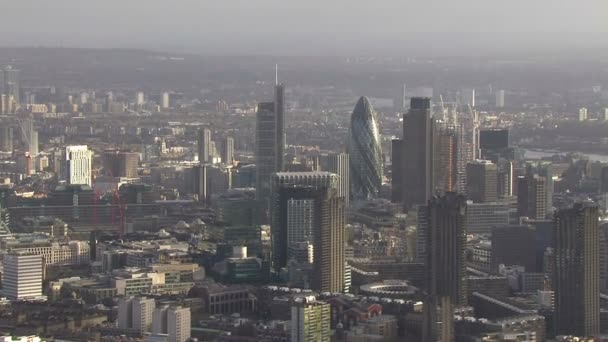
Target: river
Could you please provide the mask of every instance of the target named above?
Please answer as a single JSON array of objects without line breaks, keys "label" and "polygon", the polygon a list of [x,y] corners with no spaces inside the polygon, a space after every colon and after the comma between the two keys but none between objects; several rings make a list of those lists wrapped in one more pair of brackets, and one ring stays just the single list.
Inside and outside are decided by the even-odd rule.
[{"label": "river", "polygon": [[[525,153],[525,159],[540,159],[544,157],[550,157],[556,154],[566,155],[568,152],[558,152],[550,151],[532,150],[524,149]],[[598,161],[604,163],[608,163],[608,155],[592,154],[585,153],[581,152],[576,152],[584,155],[588,157],[590,161]]]}]

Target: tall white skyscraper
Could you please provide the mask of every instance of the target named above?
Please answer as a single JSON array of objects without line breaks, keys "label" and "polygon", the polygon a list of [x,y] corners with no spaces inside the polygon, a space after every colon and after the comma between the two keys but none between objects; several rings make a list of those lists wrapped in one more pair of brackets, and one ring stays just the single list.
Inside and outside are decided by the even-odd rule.
[{"label": "tall white skyscraper", "polygon": [[349,154],[345,153],[335,153],[332,154],[321,156],[320,160],[321,170],[337,174],[339,177],[338,192],[338,196],[344,197],[345,206],[348,207],[350,198],[350,177]]},{"label": "tall white skyscraper", "polygon": [[161,95],[161,109],[168,109],[170,106],[170,96],[168,92],[162,92]]},{"label": "tall white skyscraper", "polygon": [[151,298],[139,297],[135,298],[131,297],[129,298],[121,298],[118,304],[118,328],[127,330],[128,329],[137,330],[141,335],[152,330],[153,313],[155,308],[155,300]]},{"label": "tall white skyscraper", "polygon": [[4,296],[12,300],[18,300],[33,299],[42,297],[43,263],[43,259],[41,255],[33,255],[26,252],[15,252],[4,255],[3,265],[4,267],[2,278]]},{"label": "tall white skyscraper", "polygon": [[66,172],[66,180],[69,184],[92,185],[91,174],[92,151],[90,151],[86,145],[75,145],[73,146],[66,146],[65,152]]},{"label": "tall white skyscraper", "polygon": [[170,306],[166,305],[155,309],[153,315],[152,333],[157,334],[169,334],[169,342],[185,342],[190,338],[191,328],[191,313],[190,308],[185,308],[178,306]]}]

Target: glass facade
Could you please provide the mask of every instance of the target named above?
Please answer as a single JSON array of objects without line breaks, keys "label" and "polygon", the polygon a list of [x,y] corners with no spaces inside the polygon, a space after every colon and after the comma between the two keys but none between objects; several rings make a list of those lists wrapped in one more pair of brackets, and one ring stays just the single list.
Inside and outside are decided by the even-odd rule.
[{"label": "glass facade", "polygon": [[383,174],[382,167],[382,155],[379,129],[375,113],[369,101],[366,97],[361,97],[356,105],[351,117],[350,138],[349,144],[350,164],[353,195],[354,199],[367,199],[377,197],[381,187]]}]

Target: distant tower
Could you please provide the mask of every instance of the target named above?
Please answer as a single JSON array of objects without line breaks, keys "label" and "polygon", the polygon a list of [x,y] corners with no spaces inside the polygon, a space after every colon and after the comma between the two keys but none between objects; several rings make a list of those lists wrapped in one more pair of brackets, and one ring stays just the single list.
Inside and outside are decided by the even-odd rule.
[{"label": "distant tower", "polygon": [[92,184],[91,173],[92,153],[86,145],[80,145],[76,146],[67,146],[65,149],[66,175],[66,180],[68,184],[87,185],[91,186]]},{"label": "distant tower", "polygon": [[596,337],[600,333],[599,246],[599,233],[598,224],[599,214],[598,207],[593,202],[575,203],[573,208],[560,210],[556,213],[554,221],[554,278],[553,282],[555,293],[555,321],[556,333],[560,335],[572,335],[580,337]]},{"label": "distant tower", "polygon": [[433,120],[431,114],[431,109],[430,98],[412,98],[409,111],[404,117],[404,122],[403,126],[404,132],[403,136],[404,156],[403,162],[404,168],[404,173],[402,184],[403,188],[402,193],[404,204],[406,208],[411,208],[416,205],[424,204],[431,199],[433,188],[432,173],[433,157]]},{"label": "distant tower", "polygon": [[208,128],[201,128],[198,132],[198,157],[200,163],[205,163],[210,162],[211,148],[211,130]]},{"label": "distant tower", "polygon": [[[428,224],[426,235],[427,268],[429,269],[428,292],[424,307],[423,341],[442,341],[449,342],[454,340],[454,325],[453,320],[454,310],[456,306],[466,305],[467,292],[466,287],[466,269],[465,265],[466,247],[466,217],[467,205],[465,197],[452,192],[442,197],[434,197],[429,203],[426,211]],[[441,322],[441,328],[438,327],[437,322]]]},{"label": "distant tower", "polygon": [[138,106],[142,106],[144,104],[145,100],[144,93],[140,91],[141,92],[137,92],[136,97],[136,105]]},{"label": "distant tower", "polygon": [[5,123],[3,123],[0,127],[0,151],[9,152],[13,152],[13,127],[12,127]]},{"label": "distant tower", "polygon": [[391,146],[391,158],[392,156],[391,164],[392,186],[391,201],[394,203],[403,203],[403,185],[405,168],[404,159],[405,148],[404,144],[404,140],[400,139],[393,139]]},{"label": "distant tower", "polygon": [[356,199],[366,199],[378,197],[382,184],[383,172],[383,167],[380,135],[376,115],[369,101],[366,97],[361,97],[354,108],[351,118],[349,149],[353,196]]},{"label": "distant tower", "polygon": [[2,71],[2,90],[0,93],[5,95],[9,100],[12,96],[12,99],[17,106],[20,102],[20,70],[12,68],[10,65],[5,67]]},{"label": "distant tower", "polygon": [[170,106],[170,96],[168,92],[162,92],[161,95],[161,109],[165,110],[169,108]]},{"label": "distant tower", "polygon": [[461,90],[460,95],[460,102],[465,105],[470,106],[474,108],[476,104],[475,101],[476,93],[475,89],[470,88],[466,88]]},{"label": "distant tower", "polygon": [[349,154],[345,153],[333,153],[331,154],[321,156],[320,160],[321,170],[337,174],[339,177],[338,196],[343,197],[345,202],[345,206],[348,207],[350,202],[350,167]]},{"label": "distant tower", "polygon": [[227,136],[224,140],[223,144],[222,145],[222,155],[221,153],[222,162],[228,164],[233,164],[234,162],[234,138]]},{"label": "distant tower", "polygon": [[579,121],[587,121],[588,119],[588,109],[584,107],[579,109]]},{"label": "distant tower", "polygon": [[505,106],[505,90],[498,90],[495,95],[496,96],[495,103],[496,108],[504,108]]}]

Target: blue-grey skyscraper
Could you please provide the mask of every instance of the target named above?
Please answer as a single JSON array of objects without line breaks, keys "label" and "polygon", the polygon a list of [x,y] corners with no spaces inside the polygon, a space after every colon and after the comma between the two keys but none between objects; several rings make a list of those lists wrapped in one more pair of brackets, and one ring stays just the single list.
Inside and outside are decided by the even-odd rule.
[{"label": "blue-grey skyscraper", "polygon": [[354,108],[351,119],[349,149],[352,187],[354,199],[364,199],[377,197],[381,187],[383,173],[382,166],[382,157],[380,135],[376,115],[369,101],[366,97],[361,97]]}]

